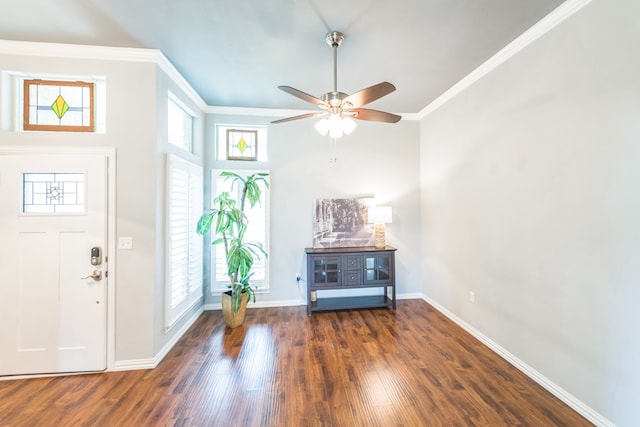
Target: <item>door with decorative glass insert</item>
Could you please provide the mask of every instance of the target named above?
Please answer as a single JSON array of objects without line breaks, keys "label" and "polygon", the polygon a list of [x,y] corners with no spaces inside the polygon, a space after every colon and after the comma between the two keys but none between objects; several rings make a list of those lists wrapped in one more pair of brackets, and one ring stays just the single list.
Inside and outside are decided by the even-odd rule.
[{"label": "door with decorative glass insert", "polygon": [[0,148],[0,303],[0,375],[14,375],[101,371],[106,369],[106,280],[107,157],[100,154],[67,154],[3,153]]}]

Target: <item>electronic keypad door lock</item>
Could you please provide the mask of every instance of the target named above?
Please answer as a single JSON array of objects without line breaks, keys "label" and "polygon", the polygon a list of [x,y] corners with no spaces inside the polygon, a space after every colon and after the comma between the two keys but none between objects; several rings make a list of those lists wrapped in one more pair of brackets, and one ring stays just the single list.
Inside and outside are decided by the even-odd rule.
[{"label": "electronic keypad door lock", "polygon": [[91,250],[91,259],[90,261],[92,266],[97,266],[102,264],[102,252],[101,247],[93,247]]}]

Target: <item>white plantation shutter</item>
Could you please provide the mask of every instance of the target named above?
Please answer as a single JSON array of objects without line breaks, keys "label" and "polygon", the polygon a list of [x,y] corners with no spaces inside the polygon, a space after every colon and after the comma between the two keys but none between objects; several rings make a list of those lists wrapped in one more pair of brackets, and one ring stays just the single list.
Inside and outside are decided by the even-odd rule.
[{"label": "white plantation shutter", "polygon": [[201,298],[203,293],[202,288],[202,237],[196,233],[196,226],[199,218],[203,211],[202,195],[203,191],[202,167],[170,154],[167,156],[168,194],[167,266],[166,305],[166,318],[165,325],[168,329],[191,307]]},{"label": "white plantation shutter", "polygon": [[203,295],[203,237],[196,232],[196,227],[199,219],[203,212],[203,168],[197,165],[190,164],[189,187],[189,207],[190,205],[189,214],[190,219],[189,224],[189,290],[190,300],[199,300]]},{"label": "white plantation shutter", "polygon": [[[269,241],[268,237],[269,223],[269,189],[263,189],[260,202],[251,209],[248,200],[244,209],[249,221],[249,226],[245,235],[245,241],[252,241],[261,243],[266,252],[269,253]],[[225,288],[229,282],[227,275],[226,260],[223,245],[214,245],[212,249],[212,269],[213,283],[217,284],[217,289],[212,285],[212,294],[218,293],[221,288]],[[231,180],[220,176],[221,170],[212,170],[212,177],[213,197],[219,196],[223,192],[228,191],[231,197],[239,203],[241,188],[236,184],[231,192]],[[261,257],[254,262],[252,270],[254,274],[250,282],[261,290],[269,290],[268,269],[268,258],[261,253]],[[254,173],[267,173],[270,171],[262,170],[258,171],[252,170],[231,170],[233,172],[245,177]]]}]

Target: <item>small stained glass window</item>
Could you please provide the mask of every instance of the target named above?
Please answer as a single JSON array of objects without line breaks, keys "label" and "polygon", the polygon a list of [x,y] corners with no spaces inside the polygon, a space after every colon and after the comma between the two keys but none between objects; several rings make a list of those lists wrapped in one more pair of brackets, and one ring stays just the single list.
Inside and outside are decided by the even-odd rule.
[{"label": "small stained glass window", "polygon": [[234,129],[227,129],[227,160],[243,160],[256,161],[258,157],[258,130]]},{"label": "small stained glass window", "polygon": [[94,83],[86,82],[54,81],[50,80],[24,80],[24,121],[23,126],[24,130],[51,131],[94,132]]},{"label": "small stained glass window", "polygon": [[23,173],[23,213],[52,214],[85,213],[85,177],[84,173]]}]

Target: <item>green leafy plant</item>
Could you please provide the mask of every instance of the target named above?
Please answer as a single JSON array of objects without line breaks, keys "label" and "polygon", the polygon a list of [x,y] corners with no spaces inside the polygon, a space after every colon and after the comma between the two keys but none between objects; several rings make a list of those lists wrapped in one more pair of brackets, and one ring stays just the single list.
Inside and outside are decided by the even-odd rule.
[{"label": "green leafy plant", "polygon": [[227,266],[227,274],[229,278],[233,312],[237,313],[240,309],[243,293],[247,294],[248,300],[255,300],[255,287],[249,282],[254,273],[251,270],[255,261],[262,256],[267,256],[267,252],[259,242],[245,241],[245,236],[249,223],[245,210],[247,201],[249,204],[248,208],[253,208],[260,200],[263,190],[269,188],[267,173],[257,173],[249,175],[245,178],[238,174],[231,172],[222,172],[221,176],[232,180],[231,190],[236,185],[240,185],[241,193],[239,204],[226,191],[213,199],[213,207],[209,212],[202,215],[197,223],[197,232],[202,235],[206,234],[213,230],[214,238],[211,245],[222,245],[224,248]]}]

